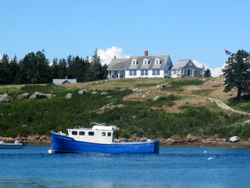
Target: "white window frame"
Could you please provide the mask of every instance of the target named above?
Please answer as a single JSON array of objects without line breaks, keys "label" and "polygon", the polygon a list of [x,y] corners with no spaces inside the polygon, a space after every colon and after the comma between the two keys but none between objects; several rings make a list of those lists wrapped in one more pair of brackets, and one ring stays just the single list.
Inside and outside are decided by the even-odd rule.
[{"label": "white window frame", "polygon": [[145,70],[145,76],[148,76],[148,70]]},{"label": "white window frame", "polygon": [[129,70],[129,76],[132,76],[133,75],[133,71],[131,70]]},{"label": "white window frame", "polygon": [[137,74],[137,70],[133,70],[133,76],[136,76]]},{"label": "white window frame", "polygon": [[155,60],[155,65],[159,65],[160,63],[160,61],[157,57]]},{"label": "white window frame", "polygon": [[136,59],[132,59],[131,63],[132,65],[136,65]]},{"label": "white window frame", "polygon": [[141,76],[144,76],[145,74],[144,75],[145,71],[146,70],[141,70]]},{"label": "white window frame", "polygon": [[143,65],[148,65],[148,59],[144,59],[143,61]]}]

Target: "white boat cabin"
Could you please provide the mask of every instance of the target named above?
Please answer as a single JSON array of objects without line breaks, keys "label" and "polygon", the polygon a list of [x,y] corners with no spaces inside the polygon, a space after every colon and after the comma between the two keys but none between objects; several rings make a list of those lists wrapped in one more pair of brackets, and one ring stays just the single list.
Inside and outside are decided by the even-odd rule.
[{"label": "white boat cabin", "polygon": [[114,140],[114,133],[120,128],[116,128],[118,127],[112,125],[108,126],[103,125],[105,124],[92,123],[90,124],[96,124],[91,128],[84,128],[78,127],[71,129],[67,129],[68,131],[68,136],[78,141],[93,143],[107,144],[111,144]]}]

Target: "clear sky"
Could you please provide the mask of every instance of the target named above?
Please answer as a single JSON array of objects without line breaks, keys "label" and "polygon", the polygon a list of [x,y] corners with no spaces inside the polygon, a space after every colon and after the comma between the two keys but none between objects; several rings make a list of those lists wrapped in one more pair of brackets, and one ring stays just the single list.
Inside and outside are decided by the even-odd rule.
[{"label": "clear sky", "polygon": [[170,55],[174,66],[179,60],[186,59],[190,59],[198,65],[204,65],[212,70],[213,76],[217,76],[224,64],[224,49],[236,53],[240,48],[250,52],[250,26],[249,22],[250,14],[250,0],[244,0],[137,0],[20,0],[0,0],[0,55],[7,54],[11,59],[16,55],[18,60],[22,59],[26,54],[44,49],[47,58],[52,62],[54,58],[65,58],[70,55],[85,58],[93,55],[96,48],[103,61],[108,63],[115,54],[118,58],[132,56],[143,55],[146,49],[150,55]]}]

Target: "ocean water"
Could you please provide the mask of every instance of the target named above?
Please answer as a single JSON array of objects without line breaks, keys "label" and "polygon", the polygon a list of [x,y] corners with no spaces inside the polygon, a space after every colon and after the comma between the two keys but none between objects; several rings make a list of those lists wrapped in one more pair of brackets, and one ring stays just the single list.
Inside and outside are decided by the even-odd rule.
[{"label": "ocean water", "polygon": [[[1,149],[0,154],[1,158],[0,163],[0,187],[44,187],[87,187],[92,188],[101,187],[105,188],[138,187],[143,188],[160,187],[177,188],[188,187],[192,188],[201,187],[205,188],[209,187],[218,188],[239,188],[250,187],[250,149],[230,148],[189,147],[160,147],[160,154],[91,154],[85,153],[81,154],[71,153],[58,153],[48,154],[49,146],[26,146],[22,149],[12,150]],[[208,160],[211,156],[212,160]]]}]

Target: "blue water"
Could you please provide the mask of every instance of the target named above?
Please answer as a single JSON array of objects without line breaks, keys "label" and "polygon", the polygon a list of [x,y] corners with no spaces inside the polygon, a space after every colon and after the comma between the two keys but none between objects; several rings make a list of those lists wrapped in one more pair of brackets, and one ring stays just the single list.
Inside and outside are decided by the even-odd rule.
[{"label": "blue water", "polygon": [[[91,188],[100,187],[114,188],[125,187],[166,187],[170,188],[189,187],[208,187],[219,188],[250,187],[250,149],[225,148],[187,147],[160,147],[160,154],[62,154],[58,153],[48,154],[49,146],[25,146],[23,149],[11,150],[0,149],[0,187],[74,187],[87,187]],[[208,160],[209,156],[214,159]]]}]

